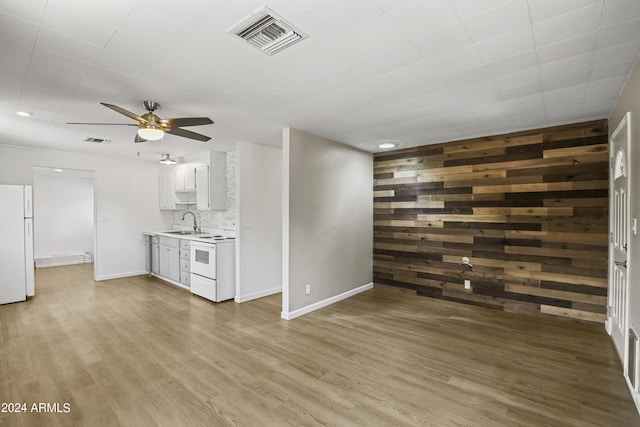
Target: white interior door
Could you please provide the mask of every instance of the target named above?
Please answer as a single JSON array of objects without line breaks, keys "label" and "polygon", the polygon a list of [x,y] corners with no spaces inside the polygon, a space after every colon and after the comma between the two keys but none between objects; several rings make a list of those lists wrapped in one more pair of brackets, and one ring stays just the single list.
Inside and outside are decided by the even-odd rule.
[{"label": "white interior door", "polygon": [[628,267],[627,262],[629,229],[630,222],[629,213],[628,178],[628,145],[629,141],[628,128],[628,114],[613,133],[611,138],[612,160],[611,176],[610,241],[610,256],[607,328],[613,339],[616,348],[625,367],[626,344],[627,334]]}]

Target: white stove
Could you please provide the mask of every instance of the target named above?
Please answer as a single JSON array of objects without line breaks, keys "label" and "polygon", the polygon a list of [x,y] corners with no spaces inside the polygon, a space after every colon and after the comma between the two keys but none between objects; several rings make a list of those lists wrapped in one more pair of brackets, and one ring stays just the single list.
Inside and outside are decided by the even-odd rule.
[{"label": "white stove", "polygon": [[215,302],[223,301],[234,298],[235,294],[235,239],[231,237],[225,237],[221,235],[213,235],[199,237],[190,241],[190,286],[191,292]]}]

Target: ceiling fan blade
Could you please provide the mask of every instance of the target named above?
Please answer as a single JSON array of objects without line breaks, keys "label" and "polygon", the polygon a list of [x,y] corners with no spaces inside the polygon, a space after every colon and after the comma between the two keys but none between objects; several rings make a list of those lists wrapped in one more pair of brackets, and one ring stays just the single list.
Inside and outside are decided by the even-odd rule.
[{"label": "ceiling fan blade", "polygon": [[128,126],[138,126],[138,124],[134,124],[114,123],[95,123],[77,122],[66,122],[66,124],[75,125],[109,125]]},{"label": "ceiling fan blade", "polygon": [[214,123],[210,118],[206,117],[187,117],[183,118],[172,118],[160,120],[162,124],[172,128],[181,127],[195,126],[212,124]]},{"label": "ceiling fan blade", "polygon": [[136,143],[148,142],[147,141],[147,139],[141,138],[137,132],[134,139],[135,144]]},{"label": "ceiling fan blade", "polygon": [[149,122],[145,119],[129,111],[115,105],[110,104],[101,102],[102,105],[113,110],[117,112],[133,119],[139,122],[145,124]]},{"label": "ceiling fan blade", "polygon": [[210,140],[211,138],[207,136],[197,133],[179,128],[172,128],[166,131],[166,132],[174,135],[192,139],[201,141],[205,142]]}]

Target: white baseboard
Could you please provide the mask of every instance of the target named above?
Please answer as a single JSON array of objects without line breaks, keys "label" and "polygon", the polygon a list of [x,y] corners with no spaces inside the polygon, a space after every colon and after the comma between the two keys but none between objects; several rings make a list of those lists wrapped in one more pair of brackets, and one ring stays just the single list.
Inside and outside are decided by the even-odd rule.
[{"label": "white baseboard", "polygon": [[131,272],[119,273],[108,275],[104,275],[96,276],[95,280],[97,281],[101,281],[129,277],[143,275],[148,274],[148,271],[144,270],[140,270],[142,271],[135,271]]},{"label": "white baseboard", "polygon": [[234,299],[236,303],[241,303],[268,296],[282,292],[282,287],[277,287],[254,293],[242,296],[236,296]]},{"label": "white baseboard", "polygon": [[626,374],[624,378],[628,386],[629,390],[637,409],[639,414],[640,414],[640,393],[634,389],[631,383],[627,377],[626,378]]},{"label": "white baseboard", "polygon": [[373,288],[373,282],[371,282],[356,288],[345,292],[296,310],[289,312],[281,311],[281,318],[287,320],[291,320],[295,318],[322,308],[360,293]]}]

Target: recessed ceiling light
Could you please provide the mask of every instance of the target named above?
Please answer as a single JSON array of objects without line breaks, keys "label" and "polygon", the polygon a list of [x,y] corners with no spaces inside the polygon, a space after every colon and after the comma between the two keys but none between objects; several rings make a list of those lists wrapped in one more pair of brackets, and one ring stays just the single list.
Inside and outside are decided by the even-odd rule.
[{"label": "recessed ceiling light", "polygon": [[20,116],[27,117],[32,116],[33,114],[33,113],[25,111],[19,110],[15,112],[17,113],[16,114]]},{"label": "recessed ceiling light", "polygon": [[379,149],[384,150],[396,148],[396,149],[407,145],[406,141],[399,139],[377,139],[379,140],[372,141],[368,144],[373,148],[370,149],[375,150]]},{"label": "recessed ceiling light", "polygon": [[57,172],[64,172],[64,171],[63,169],[55,168],[54,171]]},{"label": "recessed ceiling light", "polygon": [[390,143],[386,142],[388,143],[382,143],[378,145],[379,148],[384,149],[394,148],[397,145],[394,143]]}]

